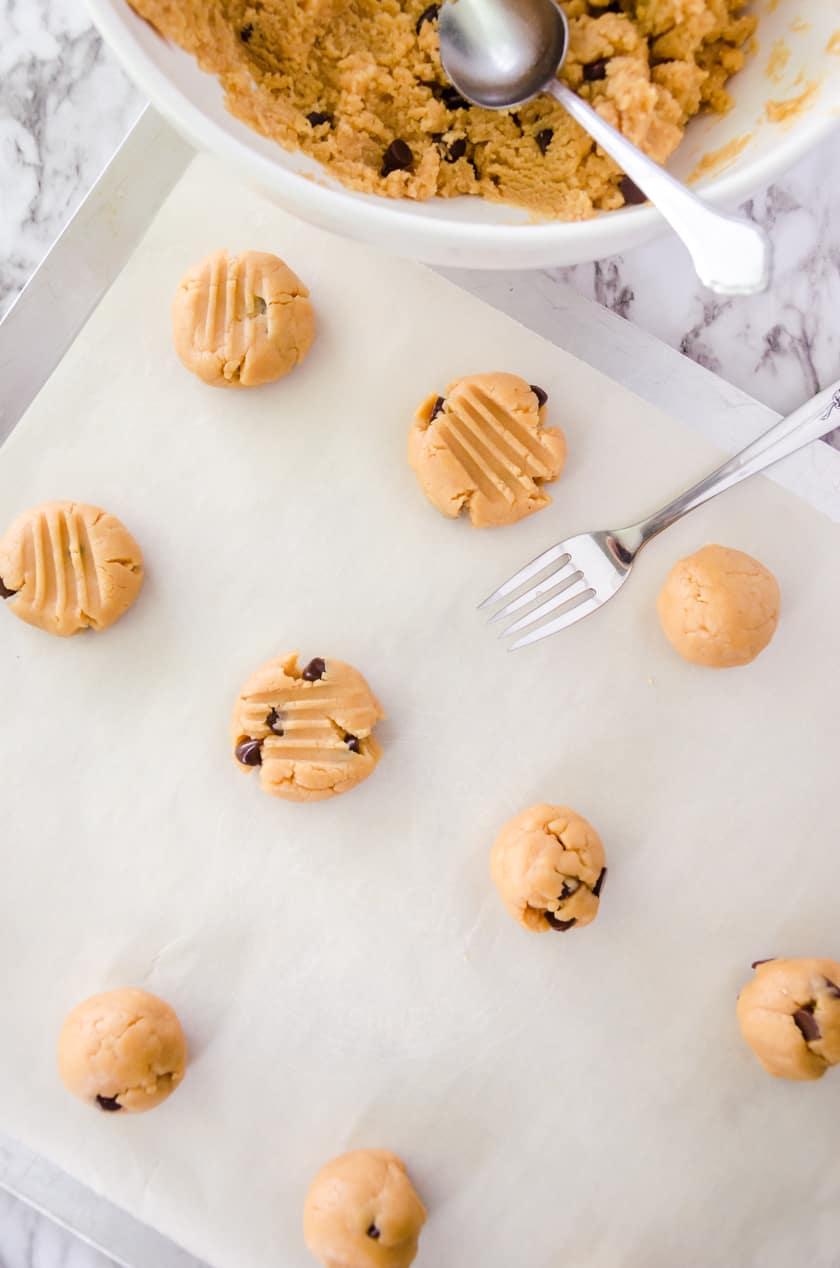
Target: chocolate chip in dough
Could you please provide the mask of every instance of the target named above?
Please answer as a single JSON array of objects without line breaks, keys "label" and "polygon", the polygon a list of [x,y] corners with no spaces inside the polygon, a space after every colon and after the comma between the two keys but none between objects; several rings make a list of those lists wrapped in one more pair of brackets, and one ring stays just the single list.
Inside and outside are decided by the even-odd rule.
[{"label": "chocolate chip in dough", "polygon": [[381,1230],[373,1223],[367,1228],[367,1236],[374,1240],[378,1240],[381,1235]]},{"label": "chocolate chip in dough", "polygon": [[266,718],[266,724],[273,733],[278,736],[284,736],[284,731],[281,716],[273,706]]},{"label": "chocolate chip in dough", "polygon": [[116,1098],[106,1097],[97,1094],[96,1101],[100,1109],[106,1112],[116,1112],[122,1110],[122,1107]]},{"label": "chocolate chip in dough", "polygon": [[360,753],[360,743],[358,737],[351,735],[346,735],[344,741],[350,751],[356,753]]},{"label": "chocolate chip in dough", "polygon": [[251,40],[254,31],[254,27],[252,23],[248,23],[240,29],[239,36],[242,42],[247,44]]},{"label": "chocolate chip in dough", "polygon": [[546,911],[545,914],[546,919],[552,928],[559,931],[566,931],[576,924],[576,917],[566,921],[558,919],[551,911]]},{"label": "chocolate chip in dough", "polygon": [[415,29],[418,36],[422,27],[425,22],[432,22],[436,20],[439,14],[440,7],[439,4],[431,4],[421,13],[417,20]]},{"label": "chocolate chip in dough", "polygon": [[7,587],[3,581],[2,577],[0,577],[0,598],[5,599],[12,597],[17,592]]},{"label": "chocolate chip in dough", "polygon": [[319,111],[312,111],[305,116],[312,127],[316,127],[325,124],[333,124],[333,116],[327,112]]},{"label": "chocolate chip in dough", "polygon": [[770,958],[756,960],[751,966],[754,969],[761,965],[772,961],[776,957],[768,957]]},{"label": "chocolate chip in dough", "polygon": [[552,128],[545,128],[538,132],[535,137],[536,143],[542,155],[545,155],[552,141],[554,133]]},{"label": "chocolate chip in dough", "polygon": [[638,205],[647,201],[647,197],[644,193],[626,174],[622,178],[619,184],[619,189],[627,205]]},{"label": "chocolate chip in dough", "polygon": [[436,94],[450,112],[459,109],[463,109],[467,110],[471,109],[471,103],[464,98],[453,86],[446,86],[439,88]]},{"label": "chocolate chip in dough", "polygon": [[601,58],[582,66],[583,78],[585,82],[593,82],[605,80],[607,72],[607,59]]},{"label": "chocolate chip in dough", "polygon": [[825,979],[826,987],[826,993],[835,998],[840,998],[840,987],[829,979]]},{"label": "chocolate chip in dough", "polygon": [[239,742],[235,748],[235,755],[237,760],[242,764],[248,766],[258,766],[262,764],[261,742],[247,737]]},{"label": "chocolate chip in dough", "polygon": [[445,156],[446,163],[452,163],[465,156],[467,147],[467,142],[465,138],[457,138],[448,145]]},{"label": "chocolate chip in dough", "polygon": [[326,664],[324,658],[316,657],[311,660],[305,667],[302,672],[302,677],[305,681],[312,682],[318,681],[324,676],[326,669]]},{"label": "chocolate chip in dough", "polygon": [[537,398],[539,408],[541,408],[547,403],[548,395],[546,391],[539,386],[531,384],[530,388]]},{"label": "chocolate chip in dough", "polygon": [[429,418],[429,422],[433,421],[444,408],[445,400],[442,396],[438,396],[434,404]]},{"label": "chocolate chip in dough", "polygon": [[388,147],[384,154],[380,173],[383,178],[395,171],[409,169],[413,161],[413,155],[408,143],[397,137]]},{"label": "chocolate chip in dough", "polygon": [[793,1020],[807,1043],[817,1040],[821,1038],[821,1032],[818,1024],[813,1015],[813,1005],[796,1010],[793,1015]]},{"label": "chocolate chip in dough", "polygon": [[605,866],[601,871],[599,875],[592,891],[595,897],[600,897],[607,872],[607,868]]}]

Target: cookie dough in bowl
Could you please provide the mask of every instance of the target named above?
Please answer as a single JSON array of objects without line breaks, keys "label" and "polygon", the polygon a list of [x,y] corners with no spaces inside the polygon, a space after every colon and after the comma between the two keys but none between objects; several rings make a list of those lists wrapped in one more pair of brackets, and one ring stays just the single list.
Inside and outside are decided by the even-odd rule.
[{"label": "cookie dough in bowl", "polygon": [[70,501],[55,501],[36,506],[18,516],[0,541],[0,598],[18,618],[49,633],[64,637],[89,629],[103,631],[120,618],[134,602],[142,586],[144,575],[143,553],[132,535],[116,517],[96,506]]},{"label": "cookie dough in bowl", "polygon": [[566,443],[562,430],[544,425],[547,392],[513,374],[498,372],[467,376],[449,383],[444,397],[432,392],[419,407],[409,434],[408,458],[424,494],[444,515],[454,518],[466,511],[474,527],[509,525],[549,505],[552,500],[543,485],[558,478],[566,459]]},{"label": "cookie dough in bowl", "polygon": [[583,817],[567,807],[539,803],[521,812],[503,827],[491,850],[490,863],[491,875],[510,915],[528,930],[538,932],[553,930],[562,932],[591,923],[597,916],[606,870],[604,849],[597,832]]},{"label": "cookie dough in bowl", "polygon": [[73,1009],[64,1022],[58,1042],[58,1071],[66,1088],[80,1099],[105,1112],[141,1113],[156,1107],[171,1094],[182,1080],[187,1062],[187,1046],[180,1023],[173,1009],[161,999],[141,989],[125,988],[90,997]]},{"label": "cookie dough in bowl", "polygon": [[189,270],[180,283],[172,308],[174,346],[185,367],[211,386],[254,387],[277,380],[303,361],[314,338],[314,315],[307,288],[281,258],[265,252],[249,251],[234,256],[221,249],[211,254]]},{"label": "cookie dough in bowl", "polygon": [[363,1149],[345,1154],[330,1161],[313,1180],[305,1199],[303,1225],[307,1247],[326,1268],[409,1268],[417,1254],[419,1236],[426,1219],[425,1209],[408,1176],[405,1165],[399,1157],[387,1150]]},{"label": "cookie dough in bowl", "polygon": [[840,962],[831,959],[805,958],[758,961],[754,964],[755,976],[741,991],[737,1004],[737,1017],[743,1037],[767,1072],[779,1078],[801,1081],[820,1079],[830,1067],[840,1063]]},{"label": "cookie dough in bowl", "polygon": [[[618,168],[550,97],[543,96],[509,113],[473,108],[449,85],[440,63],[437,28],[438,4],[422,0],[259,0],[130,0],[134,9],[161,33],[196,57],[202,68],[219,76],[232,114],[287,149],[304,151],[349,188],[390,198],[424,199],[468,195],[519,205],[539,215],[577,221],[623,205],[635,193]],[[663,163],[679,144],[688,121],[702,110],[725,111],[730,105],[726,82],[742,66],[755,19],[745,14],[746,0],[561,0],[570,25],[570,46],[561,77],[653,158]]]},{"label": "cookie dough in bowl", "polygon": [[663,631],[675,649],[687,660],[695,664],[718,669],[742,666],[752,662],[772,639],[778,623],[780,607],[780,591],[776,579],[766,567],[745,553],[718,545],[709,545],[677,563],[667,578],[658,598],[658,614]]},{"label": "cookie dough in bowl", "polygon": [[322,800],[351,790],[373,773],[382,752],[372,732],[384,713],[363,676],[355,668],[340,661],[316,656],[300,668],[297,653],[275,658],[258,669],[245,683],[234,706],[231,733],[233,757],[242,771],[258,770],[262,790],[284,799],[298,801]]}]

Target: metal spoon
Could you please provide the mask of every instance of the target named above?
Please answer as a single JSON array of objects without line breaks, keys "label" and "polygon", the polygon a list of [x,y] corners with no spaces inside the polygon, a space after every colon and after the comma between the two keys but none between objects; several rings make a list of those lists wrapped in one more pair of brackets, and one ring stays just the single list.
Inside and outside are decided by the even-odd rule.
[{"label": "metal spoon", "polygon": [[458,92],[477,106],[500,110],[518,107],[543,91],[552,94],[657,207],[688,248],[700,280],[712,290],[725,295],[746,295],[766,290],[770,276],[770,244],[764,232],[751,221],[713,209],[628,140],[573,91],[556,78],[568,49],[569,33],[567,19],[555,0],[444,0],[439,17],[440,50],[443,67]]}]

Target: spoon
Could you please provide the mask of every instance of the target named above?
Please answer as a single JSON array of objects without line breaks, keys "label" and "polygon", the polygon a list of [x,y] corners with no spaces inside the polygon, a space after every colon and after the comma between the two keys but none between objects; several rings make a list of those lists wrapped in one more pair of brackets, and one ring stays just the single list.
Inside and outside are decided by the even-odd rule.
[{"label": "spoon", "polygon": [[569,33],[567,18],[555,0],[444,0],[439,17],[440,54],[444,70],[459,93],[475,105],[500,110],[516,108],[543,92],[551,93],[656,206],[688,249],[700,281],[711,290],[724,295],[745,295],[765,291],[770,279],[770,242],[761,228],[749,220],[713,209],[604,120],[598,112],[556,77],[568,53]]}]

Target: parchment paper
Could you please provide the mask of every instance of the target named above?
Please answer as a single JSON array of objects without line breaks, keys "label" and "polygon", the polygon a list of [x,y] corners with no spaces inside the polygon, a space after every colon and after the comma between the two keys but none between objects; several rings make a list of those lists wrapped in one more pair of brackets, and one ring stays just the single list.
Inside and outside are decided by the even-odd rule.
[{"label": "parchment paper", "polygon": [[[836,652],[840,612],[840,530],[785,492],[760,480],[719,500],[653,544],[628,587],[602,614],[531,650],[509,655],[474,611],[476,601],[522,562],[567,532],[632,520],[706,470],[717,455],[702,440],[600,375],[419,267],[383,258],[299,224],[232,182],[229,172],[199,159],[176,190],[128,267],[0,455],[0,507],[4,523],[29,504],[60,496],[95,501],[122,517],[145,548],[149,581],[133,613],[108,632],[59,642],[2,612],[2,812],[0,1122],[10,1133],[219,1268],[306,1268],[299,1216],[309,1178],[334,1153],[361,1145],[387,1146],[403,1154],[430,1211],[418,1268],[794,1268],[835,1268],[840,1240],[840,1070],[813,1086],[777,1083],[763,1073],[737,1034],[734,1001],[755,957],[840,954]],[[461,372],[510,368],[550,392],[550,419],[566,426],[571,456],[552,508],[512,529],[478,531],[444,519],[422,499],[405,459],[406,430],[417,402]],[[231,764],[227,719],[239,683],[269,655],[294,649],[356,663],[387,707],[381,767],[361,789],[329,803],[297,806],[271,800]],[[171,350],[168,310],[175,284],[189,263],[222,244],[280,252],[310,285],[321,325],[307,364],[275,387],[241,393],[209,390],[185,372]],[[55,1070],[55,1041],[64,1013],[89,992],[142,984],[178,1008],[193,1047],[188,1078],[165,1107],[138,1118],[98,1115],[63,1092]],[[711,539],[753,552],[779,575],[785,607],[777,640],[751,669],[717,674],[685,665],[662,640],[654,596],[673,560]],[[507,917],[488,877],[488,847],[501,824],[532,800],[567,802],[590,818],[604,838],[610,868],[597,923],[564,935],[527,935]]]}]

